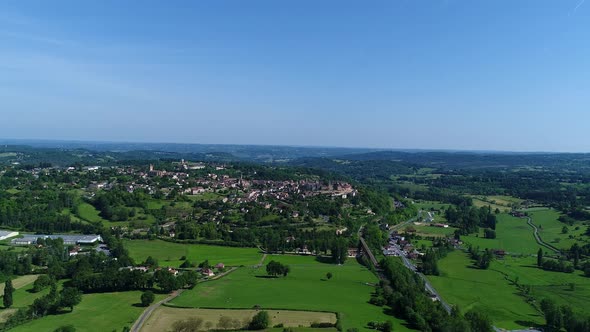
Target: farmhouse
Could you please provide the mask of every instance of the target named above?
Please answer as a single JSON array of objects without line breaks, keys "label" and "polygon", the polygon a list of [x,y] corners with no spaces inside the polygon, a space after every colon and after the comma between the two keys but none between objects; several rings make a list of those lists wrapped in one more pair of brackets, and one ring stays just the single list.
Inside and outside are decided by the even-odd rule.
[{"label": "farmhouse", "polygon": [[358,248],[348,248],[348,257],[357,257],[359,255]]},{"label": "farmhouse", "polygon": [[12,231],[8,231],[0,230],[0,240],[4,240],[9,238],[14,237],[19,235],[19,232]]},{"label": "farmhouse", "polygon": [[203,269],[202,271],[202,275],[209,277],[211,277],[215,276],[214,272],[210,269],[206,268],[208,269]]}]

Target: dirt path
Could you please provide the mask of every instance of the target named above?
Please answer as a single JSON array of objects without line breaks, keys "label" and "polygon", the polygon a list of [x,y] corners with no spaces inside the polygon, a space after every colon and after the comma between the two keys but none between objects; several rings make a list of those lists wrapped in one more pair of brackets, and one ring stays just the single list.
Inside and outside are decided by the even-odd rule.
[{"label": "dirt path", "polygon": [[260,268],[263,264],[267,256],[267,255],[265,252],[262,257],[261,258],[261,259],[258,264],[253,267],[257,268]]}]

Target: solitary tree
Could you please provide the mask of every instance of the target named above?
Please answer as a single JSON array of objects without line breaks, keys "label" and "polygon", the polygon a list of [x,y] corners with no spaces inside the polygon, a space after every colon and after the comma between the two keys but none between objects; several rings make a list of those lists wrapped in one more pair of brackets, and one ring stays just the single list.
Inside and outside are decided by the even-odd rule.
[{"label": "solitary tree", "polygon": [[12,283],[12,282],[9,278],[5,283],[3,302],[5,308],[9,308],[12,306],[13,302],[13,295],[14,289]]},{"label": "solitary tree", "polygon": [[73,311],[73,307],[81,302],[82,298],[81,292],[76,288],[70,287],[65,287],[60,293],[59,307],[69,307],[71,311]]},{"label": "solitary tree", "polygon": [[541,267],[543,262],[543,252],[541,248],[540,247],[537,253],[537,266]]},{"label": "solitary tree", "polygon": [[333,276],[331,272],[328,272],[326,275],[326,277],[328,280],[332,278]]},{"label": "solitary tree", "polygon": [[146,291],[142,293],[141,298],[141,302],[142,306],[146,307],[153,303],[155,299],[155,296],[153,292],[151,291]]},{"label": "solitary tree", "polygon": [[492,324],[491,320],[487,314],[481,311],[477,310],[470,310],[465,315],[465,319],[469,322],[472,331],[485,332],[492,332],[493,330]]},{"label": "solitary tree", "polygon": [[290,271],[290,267],[279,262],[272,260],[267,264],[266,268],[267,274],[271,276],[275,276],[275,277],[279,275],[287,276],[287,275]]},{"label": "solitary tree", "polygon": [[265,311],[259,311],[253,318],[249,325],[249,329],[252,330],[262,330],[267,328],[269,324],[269,316],[267,312]]},{"label": "solitary tree", "polygon": [[343,239],[339,238],[333,241],[330,248],[333,262],[337,264],[343,264],[347,258],[348,248],[347,241]]}]

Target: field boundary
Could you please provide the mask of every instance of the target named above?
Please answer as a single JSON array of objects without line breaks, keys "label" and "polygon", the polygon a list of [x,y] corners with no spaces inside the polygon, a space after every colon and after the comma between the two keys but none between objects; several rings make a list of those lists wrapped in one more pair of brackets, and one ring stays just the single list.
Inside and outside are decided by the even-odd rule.
[{"label": "field boundary", "polygon": [[243,307],[235,307],[231,308],[221,307],[214,307],[202,306],[196,307],[190,306],[176,305],[168,302],[161,305],[169,308],[188,309],[198,309],[221,310],[247,310],[270,311],[274,310],[281,311],[288,311],[305,312],[309,312],[328,313],[337,315],[340,313],[336,312],[327,310],[315,310],[303,309],[281,308],[271,307],[265,308],[267,307],[261,307],[257,308],[251,307],[247,308]]}]

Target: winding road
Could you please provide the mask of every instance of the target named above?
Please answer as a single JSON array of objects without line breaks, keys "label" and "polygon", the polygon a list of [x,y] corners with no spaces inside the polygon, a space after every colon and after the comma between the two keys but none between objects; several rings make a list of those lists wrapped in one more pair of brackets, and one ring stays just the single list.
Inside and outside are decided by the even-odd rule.
[{"label": "winding road", "polygon": [[527,217],[527,224],[532,227],[534,231],[533,234],[537,243],[540,245],[545,247],[561,255],[561,251],[558,249],[547,243],[542,240],[539,234],[539,231],[536,225],[533,224],[532,219],[531,217]]}]

